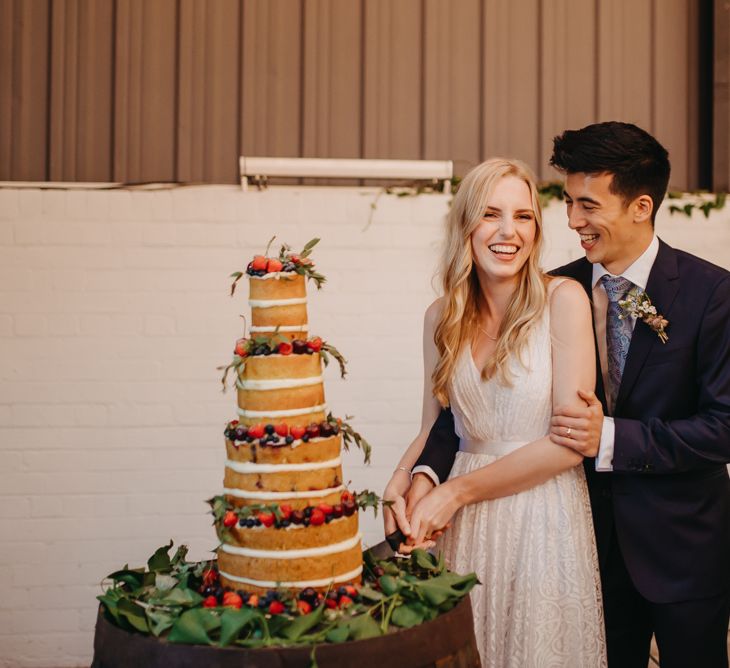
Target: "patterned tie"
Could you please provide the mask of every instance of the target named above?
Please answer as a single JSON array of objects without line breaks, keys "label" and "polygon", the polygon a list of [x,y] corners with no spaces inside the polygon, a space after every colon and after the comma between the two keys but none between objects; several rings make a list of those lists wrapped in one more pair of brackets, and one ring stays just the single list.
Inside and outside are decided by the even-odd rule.
[{"label": "patterned tie", "polygon": [[631,316],[627,316],[622,319],[620,317],[622,310],[618,302],[623,299],[633,286],[630,281],[620,276],[611,276],[607,274],[600,277],[609,301],[606,318],[606,328],[609,390],[608,395],[609,409],[612,414],[613,412],[633,331]]}]

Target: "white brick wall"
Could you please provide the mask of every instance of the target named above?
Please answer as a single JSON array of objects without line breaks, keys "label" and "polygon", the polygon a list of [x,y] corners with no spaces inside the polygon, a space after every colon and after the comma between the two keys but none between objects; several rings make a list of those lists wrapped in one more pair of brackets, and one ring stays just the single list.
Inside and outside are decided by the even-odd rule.
[{"label": "white brick wall", "polygon": [[[350,360],[347,382],[328,370],[327,400],[336,413],[356,415],[355,424],[374,446],[373,464],[365,469],[357,452],[346,456],[346,470],[355,487],[382,490],[391,469],[418,427],[421,391],[421,324],[423,311],[434,295],[430,284],[448,198],[438,195],[403,198],[380,196],[369,226],[374,191],[349,188],[279,188],[244,194],[234,187],[209,186],[163,191],[56,191],[0,189],[0,638],[0,666],[70,666],[89,665],[99,581],[124,563],[137,565],[169,538],[189,544],[193,558],[204,558],[216,544],[203,501],[219,490],[223,471],[222,425],[234,415],[234,395],[221,395],[217,365],[227,362],[242,325],[237,315],[247,312],[245,283],[234,299],[228,297],[229,273],[239,268],[274,235],[297,247],[316,235],[323,238],[314,258],[329,281],[320,294],[310,288],[311,329],[336,344]],[[657,227],[664,240],[730,267],[730,212],[721,212],[709,220],[662,215]],[[547,209],[548,268],[566,262],[582,253],[565,223],[562,204]],[[362,515],[366,543],[380,540],[380,520]]]}]

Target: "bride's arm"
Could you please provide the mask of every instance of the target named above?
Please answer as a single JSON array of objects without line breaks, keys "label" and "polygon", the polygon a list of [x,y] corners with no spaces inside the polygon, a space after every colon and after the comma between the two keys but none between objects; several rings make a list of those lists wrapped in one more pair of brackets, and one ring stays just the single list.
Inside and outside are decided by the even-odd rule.
[{"label": "bride's arm", "polygon": [[384,519],[386,535],[395,531],[397,525],[408,535],[410,529],[405,514],[405,496],[411,485],[410,471],[420,455],[440,409],[440,405],[433,395],[432,375],[438,360],[438,352],[434,342],[434,334],[441,308],[441,301],[437,300],[425,311],[423,331],[423,346],[424,374],[421,429],[400,459],[394,472],[384,491],[383,498],[393,502],[392,510],[385,508]]},{"label": "bride's arm", "polygon": [[[411,518],[412,537],[419,543],[432,532],[443,527],[459,507],[484,500],[508,496],[533,487],[581,463],[582,456],[568,448],[552,443],[548,435],[524,446],[492,463],[468,474],[451,479],[433,490],[414,508]],[[551,292],[550,313],[552,345],[553,385],[552,391],[553,407],[565,407],[586,404],[578,397],[578,390],[591,391],[595,384],[595,357],[590,305],[582,286],[573,281],[565,281]]]},{"label": "bride's arm", "polygon": [[[550,303],[553,380],[552,394],[553,408],[585,405],[578,395],[578,390],[589,391],[595,386],[595,353],[590,306],[586,293],[577,282],[566,280],[553,291]],[[501,458],[492,464],[464,476],[458,487],[462,500],[461,505],[511,495],[539,484],[581,462],[583,457],[576,453],[565,453],[563,446],[554,444],[547,435]]]}]

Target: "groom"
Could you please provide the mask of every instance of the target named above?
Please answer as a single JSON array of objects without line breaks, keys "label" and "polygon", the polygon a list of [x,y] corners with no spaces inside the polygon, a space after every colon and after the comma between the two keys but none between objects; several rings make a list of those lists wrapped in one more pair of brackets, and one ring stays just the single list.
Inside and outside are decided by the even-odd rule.
[{"label": "groom", "polygon": [[[586,257],[551,272],[581,282],[592,302],[597,359],[597,388],[586,408],[553,416],[551,440],[583,453],[599,554],[607,636],[609,668],[647,668],[651,636],[656,636],[662,668],[727,667],[727,638],[730,609],[730,482],[725,464],[730,461],[730,273],[664,243],[654,233],[654,218],[668,186],[670,168],[667,151],[649,134],[632,124],[606,121],[555,137],[551,164],[566,174],[565,191],[569,227],[577,232]],[[459,442],[449,408],[438,416],[416,467],[407,502],[413,518],[418,517],[418,500],[439,481],[447,479]],[[641,314],[629,313],[618,303],[640,289],[656,310],[645,322]],[[659,336],[662,331],[669,337],[665,344]],[[409,526],[402,515],[398,524]]]}]

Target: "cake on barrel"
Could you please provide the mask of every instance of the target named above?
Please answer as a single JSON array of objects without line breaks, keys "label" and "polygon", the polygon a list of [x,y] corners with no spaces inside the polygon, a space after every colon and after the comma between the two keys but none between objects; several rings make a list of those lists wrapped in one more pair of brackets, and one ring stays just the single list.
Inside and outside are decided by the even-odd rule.
[{"label": "cake on barrel", "polygon": [[[237,340],[233,362],[225,368],[224,379],[232,369],[236,378],[238,417],[226,426],[226,458],[223,494],[211,500],[219,538],[218,565],[222,586],[257,593],[280,587],[297,590],[308,588],[323,590],[335,585],[359,583],[362,570],[361,536],[358,529],[358,505],[368,505],[344,487],[340,449],[354,442],[369,454],[369,445],[347,424],[327,411],[322,371],[332,357],[338,361],[344,378],[346,362],[335,348],[318,337],[310,337],[307,313],[306,281],[311,278],[319,288],[324,281],[309,258],[315,238],[298,255],[283,245],[278,258],[256,256],[246,269],[250,288],[251,327],[249,337]],[[236,282],[245,274],[235,273]]]},{"label": "cake on barrel", "polygon": [[[147,561],[147,569],[123,567],[109,575],[110,584],[101,596],[94,643],[93,668],[126,668],[131,664],[154,667],[209,665],[301,666],[316,662],[323,666],[351,665],[353,653],[376,665],[392,665],[404,646],[419,665],[477,666],[479,661],[469,603],[456,604],[477,582],[475,574],[461,577],[447,571],[437,557],[418,550],[408,559],[386,559],[383,543],[366,552],[364,570],[357,510],[388,504],[367,490],[354,493],[344,487],[340,451],[357,445],[369,461],[370,445],[346,422],[327,411],[322,374],[329,361],[337,360],[343,377],[345,360],[331,344],[309,333],[305,287],[310,280],[319,287],[324,280],[309,258],[315,239],[297,255],[284,245],[277,257],[257,256],[234,280],[249,276],[252,317],[248,335],[236,342],[233,360],[223,371],[223,384],[232,370],[237,388],[238,415],[225,426],[225,473],[222,493],[209,500],[220,544],[216,560],[187,561],[185,544],[171,556],[172,541],[158,548]],[[433,642],[436,618],[449,643]],[[408,586],[390,588],[396,580]]]}]

